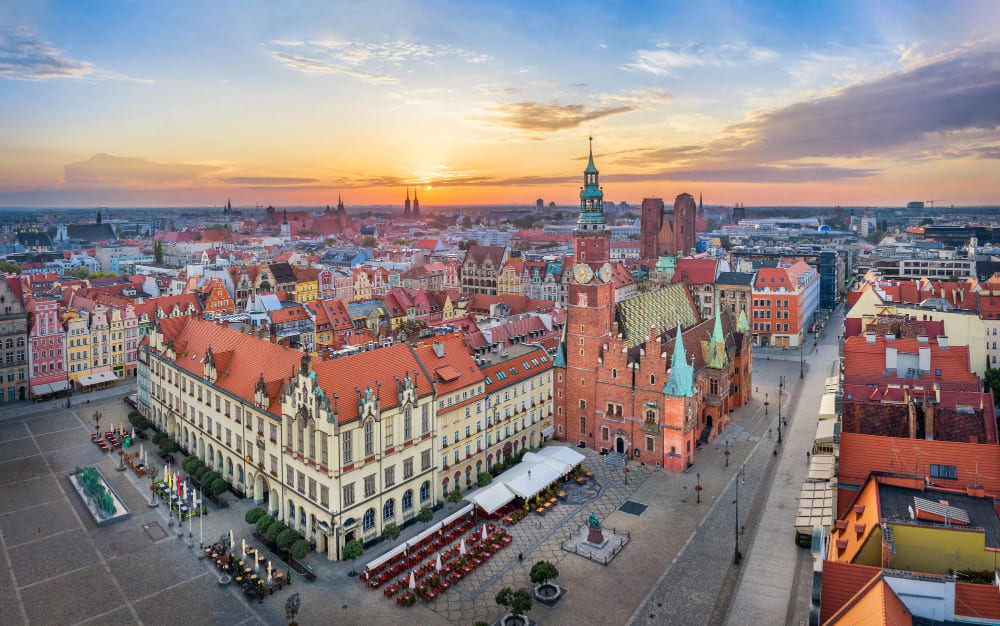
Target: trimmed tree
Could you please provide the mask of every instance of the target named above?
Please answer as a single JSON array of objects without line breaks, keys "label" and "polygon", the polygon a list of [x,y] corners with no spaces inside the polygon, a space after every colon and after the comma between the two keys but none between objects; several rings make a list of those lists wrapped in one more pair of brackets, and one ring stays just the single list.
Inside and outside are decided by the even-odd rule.
[{"label": "trimmed tree", "polygon": [[193,470],[197,468],[199,464],[202,464],[201,460],[195,455],[190,455],[181,463],[183,470],[189,474],[193,473]]},{"label": "trimmed tree", "polygon": [[270,526],[275,523],[275,519],[270,515],[265,514],[258,519],[255,525],[256,531],[258,533],[266,536],[266,533]]},{"label": "trimmed tree", "polygon": [[247,511],[245,515],[245,521],[249,524],[253,525],[262,517],[267,513],[263,508],[259,507],[255,507]]},{"label": "trimmed tree", "polygon": [[461,491],[457,488],[446,496],[448,501],[454,503],[461,501],[462,497]]},{"label": "trimmed tree", "polygon": [[302,538],[294,529],[286,528],[276,537],[276,543],[279,549],[287,551],[294,543]]},{"label": "trimmed tree", "polygon": [[531,609],[533,602],[531,594],[526,590],[522,588],[515,591],[509,587],[505,587],[497,594],[495,599],[498,604],[508,608],[512,616],[522,616],[527,611]]},{"label": "trimmed tree", "polygon": [[484,487],[490,484],[493,478],[492,475],[487,472],[480,472],[477,476],[477,483],[479,487]]},{"label": "trimmed tree", "polygon": [[387,540],[391,546],[393,541],[398,538],[400,534],[400,530],[398,526],[394,523],[388,523],[383,528],[382,535],[382,539]]},{"label": "trimmed tree", "polygon": [[201,475],[198,479],[202,486],[208,488],[217,478],[221,478],[221,475],[217,472],[210,470]]},{"label": "trimmed tree", "polygon": [[312,549],[311,543],[303,539],[299,539],[291,545],[289,550],[292,556],[295,560],[300,561],[305,558]]},{"label": "trimmed tree", "polygon": [[429,522],[433,519],[433,512],[430,508],[425,506],[421,508],[417,515],[417,520],[425,526]]},{"label": "trimmed tree", "polygon": [[195,470],[194,474],[195,478],[201,482],[205,474],[209,472],[209,468],[205,465],[201,465]]},{"label": "trimmed tree", "polygon": [[532,567],[530,571],[530,578],[531,582],[537,585],[544,585],[549,581],[557,578],[559,573],[555,565],[547,561],[537,561]]},{"label": "trimmed tree", "polygon": [[175,441],[171,439],[167,439],[161,446],[162,451],[168,454],[172,454],[177,452],[180,448],[179,444]]},{"label": "trimmed tree", "polygon": [[162,441],[168,437],[165,433],[161,431],[153,435],[152,439],[151,439],[154,445],[159,445]]},{"label": "trimmed tree", "polygon": [[228,482],[224,478],[219,477],[210,483],[209,488],[214,496],[218,497],[219,496],[228,490],[229,486]]},{"label": "trimmed tree", "polygon": [[279,520],[269,526],[265,535],[268,540],[272,542],[276,542],[279,535],[288,528],[286,524]]},{"label": "trimmed tree", "polygon": [[356,560],[364,554],[364,545],[362,541],[357,539],[345,543],[342,553],[343,558],[352,561],[352,569],[351,574],[357,574],[356,569]]}]

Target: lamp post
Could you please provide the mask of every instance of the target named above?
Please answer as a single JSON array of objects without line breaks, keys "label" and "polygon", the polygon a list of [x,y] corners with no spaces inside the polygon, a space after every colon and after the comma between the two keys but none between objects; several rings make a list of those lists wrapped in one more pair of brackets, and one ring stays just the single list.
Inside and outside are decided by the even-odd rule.
[{"label": "lamp post", "polygon": [[150,509],[156,507],[158,503],[155,498],[155,484],[158,473],[158,469],[154,466],[149,466],[146,470],[151,482],[150,489],[151,495],[149,505]]},{"label": "lamp post", "polygon": [[740,532],[739,511],[738,503],[739,487],[745,480],[745,465],[742,465],[737,473],[735,487],[735,500],[734,498],[735,510],[734,539],[734,564],[739,566],[742,556],[739,545]]},{"label": "lamp post", "polygon": [[768,392],[765,392],[765,400],[764,404],[765,412],[765,416],[769,415],[768,414],[768,404],[769,406],[768,397]]},{"label": "lamp post", "polygon": [[803,348],[804,338],[805,332],[800,339],[800,379],[804,378],[804,365]]},{"label": "lamp post", "polygon": [[783,391],[785,377],[780,375],[779,380],[778,410],[778,440],[779,446],[782,442],[782,431],[781,398]]},{"label": "lamp post", "polygon": [[[703,489],[700,483],[700,473],[696,474],[697,479],[697,483],[695,488],[697,496],[696,503],[700,503],[700,493]],[[728,461],[728,456],[727,459]]]}]

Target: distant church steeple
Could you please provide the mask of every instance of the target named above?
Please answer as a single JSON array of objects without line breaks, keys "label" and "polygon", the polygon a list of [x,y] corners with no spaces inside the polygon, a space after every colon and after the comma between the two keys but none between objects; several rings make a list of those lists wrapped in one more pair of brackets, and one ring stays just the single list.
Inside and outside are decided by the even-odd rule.
[{"label": "distant church steeple", "polygon": [[98,209],[96,217],[96,224],[98,224],[98,225],[102,223],[102,218],[100,210]]},{"label": "distant church steeple", "polygon": [[419,201],[417,195],[417,188],[414,189],[414,194],[412,211],[412,215],[416,217],[420,217],[420,210]]},{"label": "distant church steeple", "polygon": [[404,215],[409,217],[411,210],[411,203],[409,195],[409,186],[406,189],[406,197],[404,207]]}]

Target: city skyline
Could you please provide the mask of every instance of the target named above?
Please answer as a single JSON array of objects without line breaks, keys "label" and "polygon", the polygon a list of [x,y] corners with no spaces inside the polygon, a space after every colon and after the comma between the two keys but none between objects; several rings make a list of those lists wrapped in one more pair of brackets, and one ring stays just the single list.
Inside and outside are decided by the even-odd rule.
[{"label": "city skyline", "polygon": [[532,203],[536,197],[572,205],[591,133],[608,200],[638,203],[642,197],[704,192],[707,203],[785,205],[897,205],[926,198],[944,205],[996,204],[1000,147],[998,4],[918,3],[799,5],[778,3],[699,8],[587,4],[471,6],[426,2],[370,5],[299,5],[293,12],[264,5],[96,5],[4,4],[0,14],[0,206],[196,206],[234,204],[333,205],[339,192],[348,204],[402,204],[405,186],[418,187],[422,205]]}]

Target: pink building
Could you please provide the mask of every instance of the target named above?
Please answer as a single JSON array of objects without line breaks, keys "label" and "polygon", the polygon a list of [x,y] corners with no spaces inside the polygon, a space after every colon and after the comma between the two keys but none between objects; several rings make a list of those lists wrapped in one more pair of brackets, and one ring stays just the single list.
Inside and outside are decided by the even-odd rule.
[{"label": "pink building", "polygon": [[30,368],[29,381],[33,397],[44,396],[68,388],[68,381],[65,352],[65,333],[59,319],[59,303],[55,301],[41,301],[34,301],[34,321],[29,335],[30,351]]}]

